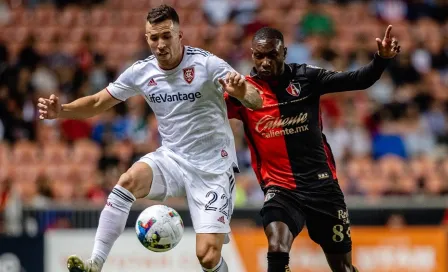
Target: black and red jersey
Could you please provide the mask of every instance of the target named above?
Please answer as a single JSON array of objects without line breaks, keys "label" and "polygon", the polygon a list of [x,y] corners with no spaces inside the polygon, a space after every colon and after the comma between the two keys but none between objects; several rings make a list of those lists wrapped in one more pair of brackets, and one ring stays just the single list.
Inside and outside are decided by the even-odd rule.
[{"label": "black and red jersey", "polygon": [[387,65],[388,60],[375,55],[372,62],[356,71],[350,72],[335,72],[304,64],[285,64],[285,72],[274,82],[267,83],[258,78],[254,69],[246,79],[257,86],[263,99],[263,108],[258,110],[251,110],[241,105],[237,99],[226,96],[229,118],[235,118],[243,121],[246,139],[251,152],[252,166],[263,189],[273,185],[295,190],[311,192],[325,185],[326,181],[333,181],[337,179],[335,163],[331,149],[322,130],[322,123],[319,103],[321,95],[328,93],[345,91],[366,89],[375,83],[380,77]]}]

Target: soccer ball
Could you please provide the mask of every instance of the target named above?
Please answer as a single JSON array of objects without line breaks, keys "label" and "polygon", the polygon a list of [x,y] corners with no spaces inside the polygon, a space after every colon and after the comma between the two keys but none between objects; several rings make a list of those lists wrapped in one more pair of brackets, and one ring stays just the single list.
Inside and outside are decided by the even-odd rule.
[{"label": "soccer ball", "polygon": [[165,252],[174,248],[180,241],[183,235],[184,229],[183,221],[177,211],[164,205],[154,205],[144,210],[139,216],[136,223],[136,233],[139,240],[144,247],[154,252]]}]

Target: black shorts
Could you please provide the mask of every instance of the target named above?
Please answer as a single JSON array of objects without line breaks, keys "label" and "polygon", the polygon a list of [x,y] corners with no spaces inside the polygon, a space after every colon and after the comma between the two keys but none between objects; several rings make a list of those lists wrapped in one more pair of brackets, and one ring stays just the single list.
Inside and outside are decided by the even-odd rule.
[{"label": "black shorts", "polygon": [[265,192],[265,201],[261,213],[265,229],[269,223],[276,221],[284,222],[289,228],[295,238],[301,231],[306,223],[306,225],[311,239],[322,247],[324,252],[330,254],[344,254],[350,252],[352,248],[352,243],[350,233],[350,223],[348,213],[343,194],[337,181],[329,183],[321,192],[308,193],[296,191],[274,186],[270,186]]}]

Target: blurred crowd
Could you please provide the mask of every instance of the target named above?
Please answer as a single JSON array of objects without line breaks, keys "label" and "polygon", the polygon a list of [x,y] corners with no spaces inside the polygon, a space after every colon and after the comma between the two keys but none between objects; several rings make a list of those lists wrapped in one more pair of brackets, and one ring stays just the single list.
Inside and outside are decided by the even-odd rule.
[{"label": "blurred crowd", "polygon": [[[314,1],[298,0],[164,0],[166,4],[174,5],[180,16],[185,44],[203,48],[226,60],[239,72],[248,73],[251,68],[251,39],[255,31],[264,26],[276,27],[284,33],[288,51],[287,62],[306,63],[333,70],[354,70],[368,63],[376,49],[375,38],[382,37],[388,24],[393,24],[392,34],[399,39],[402,51],[375,85],[365,91],[333,94],[322,97],[321,106],[324,118],[324,130],[335,156],[340,185],[347,195],[379,196],[384,195],[443,195],[448,193],[447,119],[448,107],[448,1],[440,0]],[[73,202],[86,202],[101,205],[121,174],[139,157],[156,149],[160,144],[156,120],[143,98],[135,97],[107,112],[90,120],[61,120],[37,121],[36,98],[56,93],[64,103],[102,89],[132,63],[151,54],[144,40],[144,26],[147,10],[160,4],[159,0],[60,1],[56,0],[40,0],[18,1],[0,0],[0,210],[13,198],[27,205],[44,206],[52,201],[62,205]],[[237,178],[237,206],[259,205],[264,199],[250,166],[250,159],[241,124],[235,120],[233,125],[242,173]]]}]

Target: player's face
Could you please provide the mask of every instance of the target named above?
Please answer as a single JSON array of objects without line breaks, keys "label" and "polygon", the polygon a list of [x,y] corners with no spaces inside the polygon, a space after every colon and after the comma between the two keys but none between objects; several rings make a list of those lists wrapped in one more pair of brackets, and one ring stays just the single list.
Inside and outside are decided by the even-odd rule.
[{"label": "player's face", "polygon": [[257,73],[260,78],[265,80],[269,80],[276,76],[282,75],[284,68],[284,64],[286,53],[286,49],[281,41],[277,39],[265,39],[263,40],[257,40],[253,41],[252,46],[252,57]]},{"label": "player's face", "polygon": [[152,52],[155,56],[160,64],[165,67],[169,67],[178,63],[182,57],[182,46],[181,42],[182,38],[182,32],[179,31],[179,26],[173,23],[172,20],[166,20],[159,23],[154,24],[146,23],[146,39]]}]

